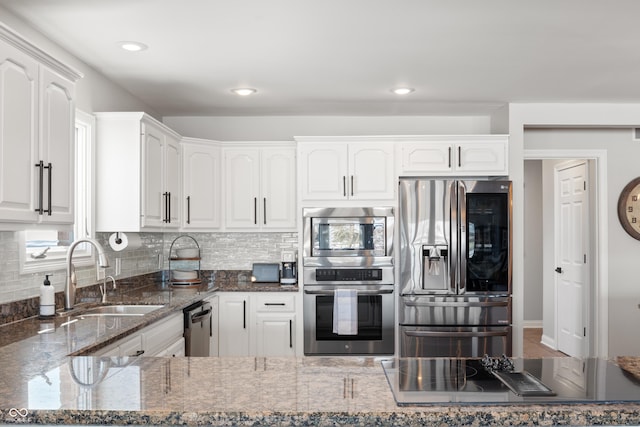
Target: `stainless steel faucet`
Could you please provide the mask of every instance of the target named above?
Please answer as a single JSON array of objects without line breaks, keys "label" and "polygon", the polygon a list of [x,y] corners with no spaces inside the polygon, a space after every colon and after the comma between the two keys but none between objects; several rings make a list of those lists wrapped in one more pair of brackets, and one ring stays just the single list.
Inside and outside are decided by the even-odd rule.
[{"label": "stainless steel faucet", "polygon": [[113,285],[113,288],[115,291],[116,287],[116,282],[114,277],[110,275],[109,276],[105,276],[102,286],[100,286],[100,290],[102,297],[101,303],[106,303],[107,301],[107,279],[111,280]]},{"label": "stainless steel faucet", "polygon": [[102,246],[95,240],[90,238],[85,238],[74,241],[71,245],[67,253],[66,263],[67,265],[67,278],[65,286],[65,310],[72,310],[75,302],[75,295],[77,283],[73,264],[72,263],[72,259],[73,253],[77,245],[84,242],[93,245],[97,251],[99,267],[104,268],[109,267],[109,261]]}]

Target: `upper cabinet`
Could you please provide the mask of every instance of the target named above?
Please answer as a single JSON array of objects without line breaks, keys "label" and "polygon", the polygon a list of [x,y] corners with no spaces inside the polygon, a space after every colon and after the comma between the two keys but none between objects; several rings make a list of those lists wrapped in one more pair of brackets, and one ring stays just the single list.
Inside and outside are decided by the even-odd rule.
[{"label": "upper cabinet", "polygon": [[75,82],[81,74],[56,61],[28,42],[0,26],[0,153],[0,222],[11,223],[37,223],[70,224],[74,223],[74,160]]},{"label": "upper cabinet", "polygon": [[240,230],[262,230],[273,231],[296,230],[296,185],[295,162],[296,156],[294,144],[288,143],[253,143],[232,143],[223,148],[224,163],[225,223],[227,231]]},{"label": "upper cabinet", "polygon": [[398,164],[397,168],[399,176],[418,176],[451,175],[466,176],[473,175],[504,176],[508,175],[508,135],[463,135],[461,136],[435,136],[413,137],[409,140],[403,140],[398,144],[397,153]]},{"label": "upper cabinet", "polygon": [[182,218],[182,229],[187,230],[200,230],[204,231],[218,229],[221,225],[221,149],[218,143],[190,138],[183,138],[181,143],[182,147],[183,169],[183,184],[182,201],[183,207]]},{"label": "upper cabinet", "polygon": [[298,137],[298,166],[302,200],[324,201],[347,200],[393,200],[395,195],[394,170],[394,145],[390,142],[381,142],[364,137],[354,140],[343,138]]},{"label": "upper cabinet", "polygon": [[105,232],[114,231],[127,231],[131,232],[179,229],[182,215],[182,186],[180,136],[164,125],[144,113],[134,112],[132,113],[96,113],[97,120],[96,191],[97,231]]}]

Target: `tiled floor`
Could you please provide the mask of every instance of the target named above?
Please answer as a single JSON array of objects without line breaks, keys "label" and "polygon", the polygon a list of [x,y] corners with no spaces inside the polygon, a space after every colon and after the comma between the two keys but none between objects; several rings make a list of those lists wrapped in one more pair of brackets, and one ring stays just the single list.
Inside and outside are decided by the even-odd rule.
[{"label": "tiled floor", "polygon": [[561,352],[552,349],[541,343],[542,329],[540,328],[524,328],[524,346],[523,353],[525,358],[536,358],[559,357],[567,357],[567,355]]}]

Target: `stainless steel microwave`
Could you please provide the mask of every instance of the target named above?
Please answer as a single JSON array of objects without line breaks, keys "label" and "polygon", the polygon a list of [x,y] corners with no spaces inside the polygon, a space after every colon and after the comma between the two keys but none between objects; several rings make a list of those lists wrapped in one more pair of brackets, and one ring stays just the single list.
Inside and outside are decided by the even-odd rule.
[{"label": "stainless steel microwave", "polygon": [[371,207],[363,208],[349,207],[347,208],[304,208],[303,213],[303,235],[304,240],[303,257],[306,265],[333,265],[319,260],[329,260],[342,265],[369,265],[373,259],[390,261],[393,254],[393,207]]}]

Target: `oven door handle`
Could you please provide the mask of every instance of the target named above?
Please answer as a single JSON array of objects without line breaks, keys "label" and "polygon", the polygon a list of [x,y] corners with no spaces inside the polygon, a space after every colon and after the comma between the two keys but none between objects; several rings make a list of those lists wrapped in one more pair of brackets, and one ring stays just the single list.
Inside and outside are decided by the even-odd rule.
[{"label": "oven door handle", "polygon": [[509,331],[501,331],[472,332],[462,332],[440,331],[403,331],[406,336],[416,337],[420,338],[421,337],[484,337],[507,336]]},{"label": "oven door handle", "polygon": [[[370,295],[389,294],[394,293],[392,289],[387,290],[357,290],[357,295]],[[329,290],[306,290],[305,288],[304,292],[305,294],[316,295],[324,295],[333,296],[335,291]]]},{"label": "oven door handle", "polygon": [[439,302],[435,301],[431,302],[404,301],[404,306],[417,307],[499,307],[503,306],[506,307],[509,305],[509,301],[500,301],[478,302]]}]

